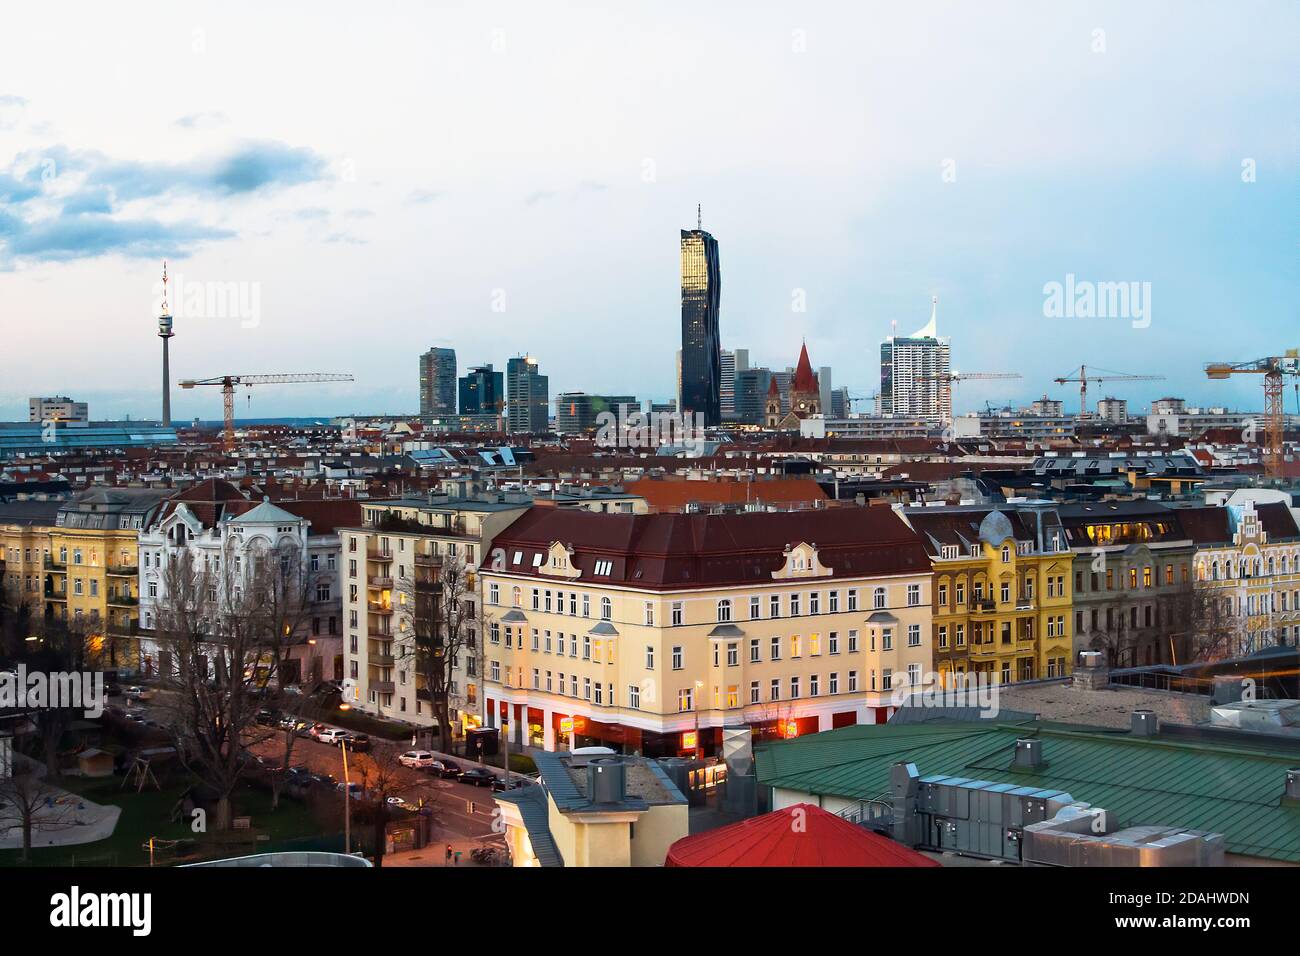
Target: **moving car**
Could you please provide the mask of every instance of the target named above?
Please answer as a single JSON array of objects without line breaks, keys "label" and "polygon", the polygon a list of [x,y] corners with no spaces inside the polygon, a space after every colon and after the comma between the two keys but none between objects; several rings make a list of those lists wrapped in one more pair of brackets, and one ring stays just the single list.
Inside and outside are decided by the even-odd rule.
[{"label": "moving car", "polygon": [[447,759],[439,758],[432,763],[427,769],[441,777],[446,778],[455,778],[460,777],[463,772],[459,766],[452,761]]},{"label": "moving car", "polygon": [[371,745],[369,735],[349,732],[343,740],[349,750],[360,752],[369,752]]},{"label": "moving car", "polygon": [[338,745],[349,736],[349,732],[345,730],[337,728],[327,728],[313,734],[317,740],[323,743],[333,745]]},{"label": "moving car", "polygon": [[433,753],[425,750],[410,750],[398,756],[399,763],[403,766],[420,769],[430,768],[437,761]]}]

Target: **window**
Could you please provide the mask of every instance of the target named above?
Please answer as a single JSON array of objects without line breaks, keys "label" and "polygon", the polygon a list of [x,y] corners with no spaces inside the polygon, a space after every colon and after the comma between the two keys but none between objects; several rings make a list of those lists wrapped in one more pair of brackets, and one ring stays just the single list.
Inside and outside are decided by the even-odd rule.
[{"label": "window", "polygon": [[916,686],[920,684],[921,680],[921,665],[918,663],[910,663],[907,668],[908,674],[908,684],[911,686]]},{"label": "window", "polygon": [[751,596],[749,600],[749,616],[751,620],[758,620],[761,616],[761,599],[757,596]]},{"label": "window", "polygon": [[730,667],[738,666],[739,662],[739,652],[737,643],[729,643],[727,646],[727,666]]},{"label": "window", "polygon": [[756,638],[752,638],[749,643],[750,653],[749,658],[750,662],[756,663],[761,660],[761,649],[760,640]]},{"label": "window", "polygon": [[908,647],[918,647],[921,643],[921,629],[919,624],[912,624],[908,626]]},{"label": "window", "polygon": [[644,607],[644,624],[647,626],[654,626],[654,606],[652,602],[645,602]]},{"label": "window", "polygon": [[857,670],[849,670],[847,678],[847,689],[848,693],[856,693],[858,685]]},{"label": "window", "polygon": [[770,683],[769,694],[769,701],[776,701],[780,700],[780,682],[779,678],[773,678]]},{"label": "window", "polygon": [[678,691],[678,706],[679,712],[685,712],[693,709],[693,689],[687,688]]},{"label": "window", "polygon": [[835,590],[829,591],[828,608],[828,613],[839,613],[839,592]]},{"label": "window", "polygon": [[732,618],[732,602],[728,599],[724,599],[717,602],[717,621],[721,623],[726,622],[730,622]]},{"label": "window", "polygon": [[873,594],[873,607],[876,609],[883,609],[887,607],[887,593],[885,588],[875,588]]},{"label": "window", "polygon": [[628,686],[628,700],[630,709],[639,709],[640,705],[640,685],[632,684]]},{"label": "window", "polygon": [[671,666],[673,670],[682,670],[684,666],[684,654],[682,646],[678,645],[672,647],[671,652]]},{"label": "window", "polygon": [[591,640],[589,635],[583,635],[583,651],[582,656],[584,660],[591,660]]},{"label": "window", "polygon": [[675,627],[682,626],[684,622],[684,610],[683,603],[679,601],[672,604],[671,609],[671,624]]},{"label": "window", "polygon": [[775,594],[770,596],[769,605],[769,616],[774,619],[780,617],[780,595]]},{"label": "window", "polygon": [[647,670],[654,670],[654,647],[647,645],[645,649],[645,666]]},{"label": "window", "polygon": [[750,686],[750,695],[749,700],[751,704],[757,704],[761,702],[760,691],[760,686],[759,681],[751,681]]},{"label": "window", "polygon": [[612,620],[612,603],[610,598],[606,597],[601,597],[601,619],[607,621]]},{"label": "window", "polygon": [[858,610],[858,594],[856,589],[849,589],[847,592],[847,610],[850,612],[854,612]]},{"label": "window", "polygon": [[858,650],[858,632],[855,628],[848,631],[848,653],[856,653]]},{"label": "window", "polygon": [[801,600],[800,595],[796,593],[792,593],[789,597],[790,609],[790,617],[798,617],[801,613]]},{"label": "window", "polygon": [[828,653],[832,655],[837,655],[839,652],[839,643],[838,632],[832,631],[828,635]]},{"label": "window", "polygon": [[919,606],[921,589],[919,584],[909,584],[907,587],[907,602],[908,606]]},{"label": "window", "polygon": [[612,572],[613,568],[613,564],[612,560],[604,559],[600,559],[595,562],[594,574],[600,576],[609,576]]},{"label": "window", "polygon": [[781,637],[775,636],[770,639],[770,660],[776,661],[781,659]]},{"label": "window", "polygon": [[947,649],[948,645],[948,625],[940,625],[937,630],[937,641],[939,649]]},{"label": "window", "polygon": [[790,678],[790,696],[792,700],[800,698],[800,679],[797,675]]},{"label": "window", "polygon": [[892,628],[882,628],[881,635],[881,651],[888,651],[892,650]]},{"label": "window", "polygon": [[809,683],[809,696],[816,697],[819,693],[819,677],[816,673],[810,676]]}]

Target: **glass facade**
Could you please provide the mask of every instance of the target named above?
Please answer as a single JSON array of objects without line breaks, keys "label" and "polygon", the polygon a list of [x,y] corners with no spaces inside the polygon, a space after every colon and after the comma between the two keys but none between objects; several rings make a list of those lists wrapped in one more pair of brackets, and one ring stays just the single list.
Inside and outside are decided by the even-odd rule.
[{"label": "glass facade", "polygon": [[420,356],[419,364],[420,404],[420,417],[426,420],[435,416],[454,415],[456,411],[456,397],[457,375],[456,357],[454,349],[433,348]]},{"label": "glass facade", "polygon": [[709,233],[698,230],[681,231],[681,285],[682,341],[680,378],[680,406],[682,411],[703,414],[705,426],[721,425],[721,355],[719,331],[720,287],[720,268],[717,242]]}]

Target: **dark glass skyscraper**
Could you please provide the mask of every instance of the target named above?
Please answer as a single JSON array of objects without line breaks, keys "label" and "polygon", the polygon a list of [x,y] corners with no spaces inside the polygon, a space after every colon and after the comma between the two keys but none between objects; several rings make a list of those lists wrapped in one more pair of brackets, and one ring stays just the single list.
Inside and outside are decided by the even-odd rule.
[{"label": "dark glass skyscraper", "polygon": [[681,230],[681,291],[682,337],[680,377],[680,411],[702,413],[706,427],[721,425],[721,356],[719,326],[720,291],[720,267],[717,241],[708,233],[698,228],[691,231]]},{"label": "dark glass skyscraper", "polygon": [[434,347],[419,357],[420,417],[426,421],[434,417],[456,414],[457,382],[456,356],[454,349]]},{"label": "dark glass skyscraper", "polygon": [[482,414],[500,414],[504,406],[504,377],[502,373],[494,371],[492,364],[480,367],[473,367],[459,381],[459,395],[460,411],[461,415]]}]

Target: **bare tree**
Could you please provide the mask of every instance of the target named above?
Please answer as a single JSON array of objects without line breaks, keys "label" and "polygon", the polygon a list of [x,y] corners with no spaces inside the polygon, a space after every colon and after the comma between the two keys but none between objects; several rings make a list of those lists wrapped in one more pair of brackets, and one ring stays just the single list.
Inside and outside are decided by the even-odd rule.
[{"label": "bare tree", "polygon": [[33,832],[37,829],[48,830],[69,828],[76,825],[73,804],[57,802],[62,792],[48,783],[41,776],[36,765],[29,761],[14,758],[11,776],[0,777],[0,836],[6,836],[15,828],[21,831],[21,861],[29,862]]},{"label": "bare tree", "polygon": [[[387,826],[394,812],[390,799],[401,799],[403,794],[411,792],[413,788],[411,773],[399,763],[397,748],[385,746],[370,754],[352,754],[353,763],[350,775],[354,783],[359,783],[364,791],[373,826],[374,862],[375,867],[382,867],[386,846]],[[345,799],[354,799],[349,795],[345,794]],[[410,812],[405,810],[396,810],[400,813]]]},{"label": "bare tree", "polygon": [[455,671],[463,657],[477,654],[474,624],[478,619],[473,603],[472,575],[459,555],[447,555],[439,559],[416,560],[412,575],[393,582],[402,598],[413,605],[411,642],[399,644],[401,656],[411,661],[423,686],[419,690],[429,702],[437,723],[442,752],[450,752],[452,745],[450,714]]},{"label": "bare tree", "polygon": [[[21,657],[29,669],[52,675],[57,673],[72,674],[84,671],[87,666],[87,640],[91,629],[81,619],[74,619],[70,621],[44,620],[36,628],[35,641],[26,641],[23,646],[30,649]],[[57,780],[61,775],[59,760],[59,746],[64,735],[84,712],[83,708],[68,706],[54,706],[54,701],[47,701],[45,706],[36,710],[32,715],[42,746],[48,777]]]},{"label": "bare tree", "polygon": [[253,550],[238,556],[231,540],[216,567],[196,567],[191,550],[173,555],[164,569],[164,595],[157,606],[156,636],[161,650],[160,674],[178,738],[178,750],[189,769],[217,794],[216,828],[230,827],[230,799],[247,763],[242,749],[277,732],[256,722],[257,712],[265,707],[270,695],[284,694],[281,678],[299,631],[306,597],[299,548]]}]

